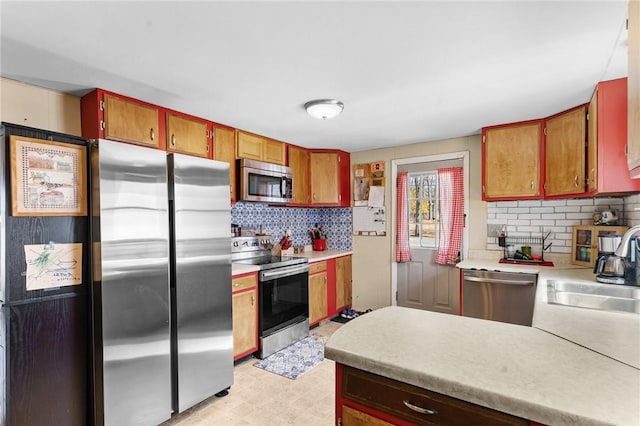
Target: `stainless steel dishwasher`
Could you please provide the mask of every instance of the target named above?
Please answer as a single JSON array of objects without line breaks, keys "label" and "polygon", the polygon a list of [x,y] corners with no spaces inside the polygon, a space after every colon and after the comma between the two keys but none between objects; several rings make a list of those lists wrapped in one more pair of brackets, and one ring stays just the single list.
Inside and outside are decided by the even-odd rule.
[{"label": "stainless steel dishwasher", "polygon": [[464,269],[463,274],[462,299],[462,315],[470,317],[485,319],[522,325],[531,326],[533,313],[537,276],[536,274],[504,272]]}]

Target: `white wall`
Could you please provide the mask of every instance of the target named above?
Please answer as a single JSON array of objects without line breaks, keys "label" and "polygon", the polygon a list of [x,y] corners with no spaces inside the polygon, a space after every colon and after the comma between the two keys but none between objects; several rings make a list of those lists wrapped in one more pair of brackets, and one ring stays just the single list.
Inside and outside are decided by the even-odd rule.
[{"label": "white wall", "polygon": [[0,122],[5,122],[77,136],[81,136],[81,125],[80,98],[75,96],[26,84],[6,78],[0,78]]}]

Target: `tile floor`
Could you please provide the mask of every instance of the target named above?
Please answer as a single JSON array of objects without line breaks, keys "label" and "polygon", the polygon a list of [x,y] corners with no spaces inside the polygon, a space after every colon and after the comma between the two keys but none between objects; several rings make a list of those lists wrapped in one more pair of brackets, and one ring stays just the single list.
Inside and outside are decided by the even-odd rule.
[{"label": "tile floor", "polygon": [[[162,426],[196,426],[267,425],[272,426],[285,425],[330,426],[334,425],[335,381],[334,361],[327,359],[295,380],[289,379],[253,366],[257,359],[250,357],[238,362],[234,369],[234,382],[228,396],[221,398],[213,397],[162,424]],[[327,321],[311,330],[310,334],[320,336],[324,341],[343,324]]]}]

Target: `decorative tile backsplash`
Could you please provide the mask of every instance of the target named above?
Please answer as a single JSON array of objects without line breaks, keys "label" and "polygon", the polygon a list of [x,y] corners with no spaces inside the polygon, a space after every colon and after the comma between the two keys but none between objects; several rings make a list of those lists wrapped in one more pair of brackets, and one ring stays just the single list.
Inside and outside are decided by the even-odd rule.
[{"label": "decorative tile backsplash", "polygon": [[306,245],[312,243],[307,232],[317,224],[327,232],[327,249],[352,250],[352,213],[351,208],[306,208],[270,206],[262,203],[236,202],[231,209],[232,223],[238,224],[244,231],[251,229],[258,231],[262,225],[262,232],[273,236],[277,241],[283,236],[286,229],[290,229],[294,245]]}]

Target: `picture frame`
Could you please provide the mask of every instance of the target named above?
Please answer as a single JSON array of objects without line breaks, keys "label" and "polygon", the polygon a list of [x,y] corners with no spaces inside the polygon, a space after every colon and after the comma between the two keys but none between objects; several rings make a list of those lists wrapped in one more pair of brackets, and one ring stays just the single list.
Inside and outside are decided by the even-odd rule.
[{"label": "picture frame", "polygon": [[10,167],[12,216],[87,216],[87,196],[86,192],[87,184],[86,173],[87,151],[85,146],[12,135],[10,139]]}]

